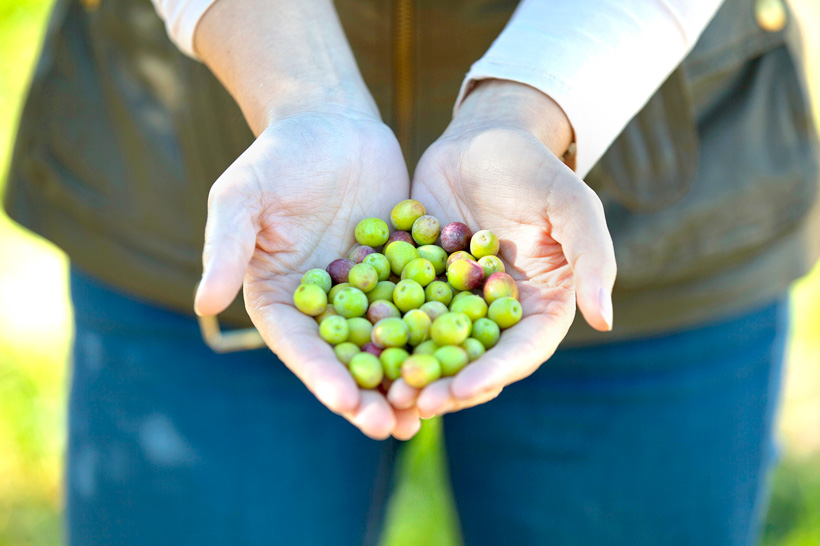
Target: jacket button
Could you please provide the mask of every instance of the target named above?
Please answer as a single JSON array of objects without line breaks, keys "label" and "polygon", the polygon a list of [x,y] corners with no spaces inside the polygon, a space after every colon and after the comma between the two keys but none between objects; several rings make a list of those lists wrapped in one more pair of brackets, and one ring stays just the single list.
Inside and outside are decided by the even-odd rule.
[{"label": "jacket button", "polygon": [[783,0],[756,0],[755,5],[755,17],[758,24],[763,30],[770,32],[777,32],[781,30],[785,27],[787,20],[787,13]]}]

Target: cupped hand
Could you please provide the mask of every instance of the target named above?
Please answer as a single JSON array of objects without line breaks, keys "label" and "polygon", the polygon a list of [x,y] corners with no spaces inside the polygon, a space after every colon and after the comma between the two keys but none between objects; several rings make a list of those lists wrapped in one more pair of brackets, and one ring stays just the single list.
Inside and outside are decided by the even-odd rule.
[{"label": "cupped hand", "polygon": [[614,251],[599,198],[558,156],[545,145],[554,143],[557,133],[551,126],[534,126],[533,120],[547,121],[549,113],[564,115],[550,99],[534,89],[516,84],[511,93],[497,87],[485,94],[477,89],[469,96],[444,135],[425,152],[416,169],[410,193],[444,224],[454,221],[465,222],[472,230],[491,229],[501,240],[500,256],[518,285],[524,318],[517,324],[503,333],[497,345],[453,377],[436,381],[419,392],[399,379],[392,387],[388,397],[397,408],[417,407],[422,417],[451,412],[488,401],[498,395],[505,386],[528,376],[553,354],[574,320],[576,304],[589,324],[599,331],[611,330],[612,322],[611,292],[616,274]]},{"label": "cupped hand", "polygon": [[415,409],[394,410],[380,392],[360,390],[343,364],[337,360],[331,347],[319,338],[316,321],[293,307],[293,294],[306,270],[325,267],[333,260],[344,256],[354,243],[353,234],[357,222],[369,216],[388,217],[393,204],[409,196],[408,173],[395,136],[380,120],[367,115],[331,112],[310,112],[281,119],[271,124],[213,185],[209,198],[203,262],[204,271],[195,302],[196,312],[205,315],[218,314],[232,302],[243,283],[247,311],[266,343],[325,406],[343,416],[371,438],[408,438],[417,432],[420,423]]}]

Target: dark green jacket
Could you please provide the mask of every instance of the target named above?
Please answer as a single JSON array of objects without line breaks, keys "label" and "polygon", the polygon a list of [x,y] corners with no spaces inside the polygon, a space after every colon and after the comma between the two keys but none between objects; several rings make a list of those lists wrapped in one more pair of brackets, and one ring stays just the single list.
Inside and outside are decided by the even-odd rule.
[{"label": "dark green jacket", "polygon": [[[812,123],[793,48],[786,46],[788,29],[769,33],[757,25],[753,0],[728,0],[685,61],[626,129],[586,180],[603,198],[620,268],[615,295],[616,336],[630,336],[692,325],[768,300],[783,292],[791,281],[806,272],[816,256],[806,245],[808,229],[820,230],[806,219],[817,193],[817,151]],[[253,139],[236,105],[204,66],[183,56],[171,44],[149,0],[102,0],[96,3],[58,0],[20,125],[5,200],[9,216],[63,248],[78,267],[123,290],[190,314],[199,273],[209,186]],[[335,3],[365,78],[387,122],[398,127],[410,166],[447,125],[458,88],[471,63],[479,58],[502,29],[517,2],[503,0],[416,0],[410,13],[398,18],[392,2],[341,0]],[[410,69],[394,66],[397,34],[410,41]],[[578,319],[569,339],[576,342],[597,339]],[[239,300],[226,315],[236,325],[249,321]]]}]

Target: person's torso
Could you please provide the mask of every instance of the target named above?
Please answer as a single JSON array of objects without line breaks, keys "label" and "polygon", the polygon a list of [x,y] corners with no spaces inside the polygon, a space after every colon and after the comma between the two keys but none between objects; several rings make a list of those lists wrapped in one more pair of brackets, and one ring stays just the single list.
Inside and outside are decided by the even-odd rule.
[{"label": "person's torso", "polygon": [[[12,217],[62,246],[80,267],[121,288],[181,310],[191,310],[194,283],[198,280],[209,186],[253,139],[236,104],[204,66],[185,57],[171,44],[150,0],[102,0],[96,3],[59,0],[21,124],[5,203]],[[727,0],[684,63],[626,129],[587,180],[604,201],[619,263],[617,291],[626,298],[649,289],[675,292],[677,287],[736,268],[798,228],[814,198],[816,186],[814,133],[792,53],[784,47],[786,30],[766,31],[757,22],[754,0]],[[411,1],[384,2],[341,0],[335,3],[361,70],[386,122],[396,130],[411,169],[426,147],[445,129],[463,76],[504,27],[517,2],[507,0]],[[226,315],[235,323],[248,322],[239,300]],[[767,273],[794,278],[794,266]]]}]

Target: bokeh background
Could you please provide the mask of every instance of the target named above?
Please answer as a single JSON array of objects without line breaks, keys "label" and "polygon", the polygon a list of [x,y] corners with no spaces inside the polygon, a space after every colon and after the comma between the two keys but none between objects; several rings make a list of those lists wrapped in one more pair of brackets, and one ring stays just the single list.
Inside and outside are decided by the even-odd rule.
[{"label": "bokeh background", "polygon": [[[68,374],[68,348],[71,337],[71,312],[67,289],[67,260],[56,247],[20,229],[0,212],[0,546],[62,545],[60,526],[62,455],[65,443],[65,404]],[[784,403],[781,412],[779,433],[783,449],[780,466],[773,476],[773,495],[764,531],[764,546],[820,546],[820,266],[793,288],[794,330],[790,341]],[[458,543],[452,502],[443,481],[439,423],[431,420],[402,454],[398,484],[390,506],[383,546],[450,546]],[[16,124],[44,31],[51,0],[0,0],[0,192],[5,177]],[[791,0],[796,14],[804,23],[809,79],[816,106],[820,104],[820,2],[816,0]]]}]

